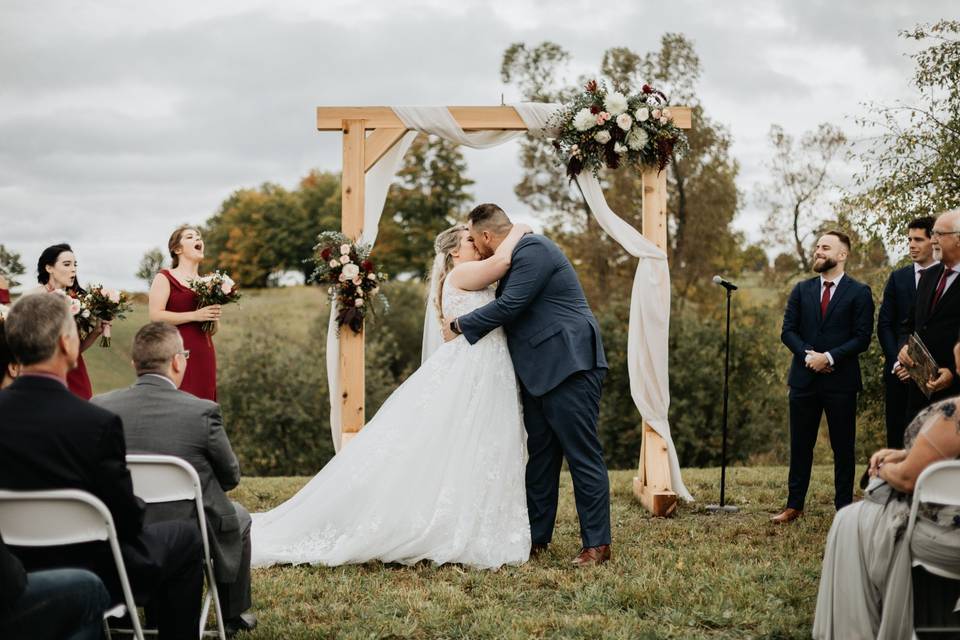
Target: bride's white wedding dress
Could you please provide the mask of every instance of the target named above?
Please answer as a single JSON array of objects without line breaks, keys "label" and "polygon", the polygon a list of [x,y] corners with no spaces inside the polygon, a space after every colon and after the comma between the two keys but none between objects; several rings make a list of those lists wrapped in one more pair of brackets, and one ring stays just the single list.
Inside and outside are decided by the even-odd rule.
[{"label": "bride's white wedding dress", "polygon": [[[439,563],[459,563],[484,569],[526,562],[531,542],[524,487],[525,435],[516,380],[503,329],[497,329],[472,346],[461,336],[443,345],[385,401],[381,408],[359,434],[292,498],[269,512],[252,515],[252,566],[291,563],[337,565],[375,560],[412,564],[424,559]],[[443,288],[443,307],[446,317],[458,317],[494,299],[493,290],[461,291],[446,283]]]}]

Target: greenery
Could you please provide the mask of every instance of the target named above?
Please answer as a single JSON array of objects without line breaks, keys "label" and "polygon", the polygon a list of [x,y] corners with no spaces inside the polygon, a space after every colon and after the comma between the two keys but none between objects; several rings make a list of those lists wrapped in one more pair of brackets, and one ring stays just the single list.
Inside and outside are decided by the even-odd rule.
[{"label": "greenery", "polygon": [[5,276],[8,280],[8,286],[13,287],[21,284],[15,278],[26,273],[26,269],[22,263],[20,254],[7,249],[4,245],[0,244],[0,276]]},{"label": "greenery", "polygon": [[146,284],[147,289],[149,289],[155,276],[164,268],[166,259],[164,252],[158,248],[154,248],[147,251],[142,258],[135,276]]},{"label": "greenery", "polygon": [[[582,638],[809,638],[825,538],[833,516],[832,469],[815,467],[805,517],[790,526],[772,526],[766,518],[781,507],[787,471],[784,467],[732,469],[727,476],[727,499],[742,509],[737,515],[707,515],[703,506],[719,500],[719,469],[690,469],[684,477],[698,502],[680,507],[672,519],[652,519],[632,497],[632,471],[612,472],[613,561],[602,567],[576,571],[568,564],[579,549],[578,529],[569,474],[563,473],[557,529],[549,553],[518,567],[506,567],[493,572],[421,563],[413,567],[375,563],[340,567],[285,566],[254,570],[253,603],[259,618],[259,628],[245,636],[251,640],[327,638]],[[231,495],[253,512],[270,509],[295,493],[309,478],[245,478]]]},{"label": "greenery", "polygon": [[867,114],[858,118],[858,125],[868,128],[872,141],[871,146],[851,150],[861,165],[856,178],[858,191],[848,199],[847,205],[861,224],[882,232],[890,240],[901,237],[908,221],[916,216],[929,215],[960,206],[960,86],[956,80],[960,75],[960,20],[943,20],[933,24],[922,24],[900,33],[902,38],[927,46],[912,55],[915,65],[912,83],[917,95],[912,103],[869,104]]}]

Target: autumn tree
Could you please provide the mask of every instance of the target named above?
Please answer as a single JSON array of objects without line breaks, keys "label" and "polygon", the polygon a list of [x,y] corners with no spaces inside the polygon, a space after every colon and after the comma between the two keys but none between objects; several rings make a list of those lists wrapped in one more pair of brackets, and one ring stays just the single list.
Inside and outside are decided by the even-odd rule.
[{"label": "autumn tree", "polygon": [[847,143],[846,135],[838,128],[828,123],[823,123],[815,130],[806,132],[797,140],[779,125],[772,125],[768,136],[774,153],[767,165],[771,175],[769,181],[757,190],[758,205],[769,214],[763,227],[765,240],[770,247],[790,246],[802,271],[809,271],[816,234],[825,220],[835,215],[834,204],[829,200],[830,188],[835,186],[831,172],[833,161]]},{"label": "autumn tree", "polygon": [[157,247],[146,251],[139,264],[138,269],[135,275],[139,279],[144,281],[148,289],[151,285],[154,278],[164,267],[166,257],[163,251]]},{"label": "autumn tree", "polygon": [[[700,72],[700,61],[691,42],[681,34],[664,34],[658,50],[641,54],[623,46],[606,50],[597,77],[625,93],[636,92],[647,81],[667,92],[672,103],[692,106],[694,127],[687,132],[691,148],[684,157],[674,157],[668,168],[668,238],[672,283],[680,301],[697,299],[715,271],[738,271],[740,237],[729,228],[740,202],[735,180],[740,167],[730,155],[731,139],[727,129],[709,119],[695,91]],[[600,229],[575,189],[570,186],[553,148],[541,140],[528,139],[521,142],[521,162],[525,173],[515,190],[519,198],[534,210],[548,213],[548,232],[567,252],[580,274],[592,304],[602,304],[611,291],[630,291],[635,261]],[[545,42],[532,48],[522,43],[511,45],[505,52],[501,68],[501,80],[515,86],[525,100],[561,102],[576,94],[588,78],[579,78],[575,83],[564,76],[571,56],[557,43]],[[635,227],[641,228],[642,177],[634,170],[625,168],[603,173],[604,190],[610,206]]]},{"label": "autumn tree", "polygon": [[907,222],[913,217],[932,214],[960,206],[960,51],[960,20],[944,20],[933,24],[922,24],[900,34],[904,39],[930,45],[911,56],[915,64],[912,82],[916,97],[912,101],[889,104],[871,104],[867,115],[859,119],[859,124],[868,128],[872,142],[864,149],[855,150],[864,166],[855,177],[859,191],[848,202],[852,212],[858,212],[862,223],[879,229],[888,239],[901,238]]}]

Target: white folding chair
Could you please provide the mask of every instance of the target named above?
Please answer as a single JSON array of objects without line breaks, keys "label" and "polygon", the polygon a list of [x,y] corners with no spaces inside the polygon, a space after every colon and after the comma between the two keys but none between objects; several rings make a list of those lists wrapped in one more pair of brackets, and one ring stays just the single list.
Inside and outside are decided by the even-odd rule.
[{"label": "white folding chair", "polygon": [[104,613],[105,632],[110,635],[105,621],[110,617],[121,617],[128,612],[133,627],[132,632],[137,640],[145,640],[119,545],[116,531],[111,514],[101,500],[87,492],[75,489],[38,491],[18,491],[0,490],[0,527],[6,543],[13,546],[30,547],[47,547],[101,541],[108,541],[117,570],[125,604],[119,604]]},{"label": "white folding chair", "polygon": [[[130,454],[125,458],[132,478],[134,493],[148,504],[190,500],[194,500],[203,546],[203,557],[207,586],[200,619],[199,638],[209,635],[225,640],[226,637],[211,555],[204,511],[202,489],[198,474],[191,464],[176,456]],[[211,603],[214,607],[217,631],[205,632],[205,624]]]},{"label": "white folding chair", "polygon": [[[950,460],[934,463],[922,471],[915,484],[910,514],[904,543],[909,550],[914,531],[920,502],[953,506],[960,506],[960,460]],[[960,581],[960,574],[949,570],[941,566],[913,558],[911,563],[913,567],[919,566],[932,574],[945,578]],[[947,631],[955,632],[960,629],[933,629],[915,630],[928,632]]]}]

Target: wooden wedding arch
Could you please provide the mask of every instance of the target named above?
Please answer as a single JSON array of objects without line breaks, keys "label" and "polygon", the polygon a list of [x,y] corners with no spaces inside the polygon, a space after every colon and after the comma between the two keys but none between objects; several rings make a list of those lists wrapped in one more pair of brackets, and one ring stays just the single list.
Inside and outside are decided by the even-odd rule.
[{"label": "wooden wedding arch", "polygon": [[[391,107],[317,107],[317,130],[322,131],[341,131],[343,136],[342,199],[342,232],[355,241],[362,235],[364,220],[365,175],[408,131]],[[677,495],[672,488],[667,444],[645,421],[642,426],[642,443],[637,475],[634,479],[634,492],[644,506],[655,516],[671,515],[676,507]],[[341,331],[339,340],[340,398],[342,421],[342,446],[346,445],[364,426],[364,395],[365,373],[363,332]],[[666,202],[666,173],[646,168],[642,173],[642,234],[666,252],[667,231]],[[525,131],[529,129],[512,106],[474,107],[447,107],[450,113],[464,131]],[[691,109],[686,107],[671,107],[675,125],[685,129],[691,126]]]}]

